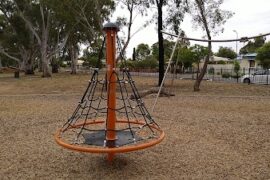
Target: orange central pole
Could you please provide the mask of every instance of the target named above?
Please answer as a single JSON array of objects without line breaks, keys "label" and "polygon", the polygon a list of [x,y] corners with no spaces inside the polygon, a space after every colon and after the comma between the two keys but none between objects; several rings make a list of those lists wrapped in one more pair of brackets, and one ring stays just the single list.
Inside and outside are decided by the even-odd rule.
[{"label": "orange central pole", "polygon": [[[104,29],[106,33],[106,56],[107,72],[108,92],[108,103],[107,101],[108,109],[107,121],[106,146],[110,148],[116,147],[115,146],[115,142],[117,138],[115,129],[116,127],[116,115],[115,111],[116,107],[116,76],[115,72],[116,64],[116,34],[118,30],[117,26],[113,23],[109,23],[104,26]],[[108,156],[108,160],[112,162],[114,154],[109,152]]]}]

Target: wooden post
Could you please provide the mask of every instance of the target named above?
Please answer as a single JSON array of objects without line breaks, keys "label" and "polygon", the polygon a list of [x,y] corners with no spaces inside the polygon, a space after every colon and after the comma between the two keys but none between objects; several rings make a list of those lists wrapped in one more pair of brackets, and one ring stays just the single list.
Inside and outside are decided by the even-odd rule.
[{"label": "wooden post", "polygon": [[[116,34],[118,30],[118,26],[112,23],[106,23],[103,29],[106,33],[106,60],[107,68],[108,96],[107,107],[108,105],[107,124],[107,128],[106,126],[107,131],[106,136],[106,146],[110,148],[116,147],[115,146],[115,142],[117,138],[115,129],[116,125],[116,115],[115,111],[116,107],[116,76],[115,72],[116,64]],[[108,153],[108,160],[112,162],[114,155],[113,153]]]}]

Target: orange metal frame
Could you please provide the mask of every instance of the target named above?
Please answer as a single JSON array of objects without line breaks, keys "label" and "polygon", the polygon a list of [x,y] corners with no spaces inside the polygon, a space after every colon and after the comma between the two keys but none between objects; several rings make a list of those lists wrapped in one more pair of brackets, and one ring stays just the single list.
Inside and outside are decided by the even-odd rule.
[{"label": "orange metal frame", "polygon": [[[57,143],[62,146],[68,149],[69,149],[82,152],[95,153],[106,153],[111,154],[120,153],[124,153],[128,152],[142,149],[153,146],[159,143],[164,139],[165,135],[165,133],[155,125],[150,125],[150,127],[156,130],[160,133],[157,137],[157,138],[149,140],[148,142],[138,143],[140,144],[134,144],[127,146],[116,147],[112,148],[106,147],[94,147],[96,146],[90,147],[85,147],[78,145],[74,144],[70,144],[67,142],[63,141],[61,137],[62,129],[59,129],[54,136]],[[146,122],[135,121],[119,120],[121,121],[116,121],[116,123],[129,123],[133,124],[144,125],[145,123]],[[102,120],[94,120],[96,121],[87,122],[86,125],[90,125],[106,123]],[[74,128],[78,128],[82,126],[83,126],[84,123],[80,123],[82,124],[77,124],[71,127],[70,128],[70,129]]]},{"label": "orange metal frame", "polygon": [[109,131],[108,131],[106,139],[110,141],[114,141],[116,138],[115,131],[116,113],[115,115],[116,101],[116,85],[115,80],[116,82],[116,76],[114,72],[115,70],[115,41],[116,31],[112,30],[107,30],[106,35],[107,33],[107,46],[106,50],[107,60],[107,72],[108,90],[108,112],[107,116],[108,120],[107,129],[111,130]]},{"label": "orange metal frame", "polygon": [[[112,29],[105,29],[106,33],[106,41],[107,39],[106,48],[106,52],[107,68],[107,72],[108,92],[108,104],[107,125],[107,133],[106,137],[107,145],[105,146],[108,146],[112,148],[115,146],[116,134],[115,130],[116,122],[116,116],[115,112],[116,104],[116,85],[115,80],[116,82],[116,76],[114,72],[116,67],[115,58],[115,46],[117,29],[110,28]],[[110,162],[113,158],[114,154],[109,152],[108,157]]]}]

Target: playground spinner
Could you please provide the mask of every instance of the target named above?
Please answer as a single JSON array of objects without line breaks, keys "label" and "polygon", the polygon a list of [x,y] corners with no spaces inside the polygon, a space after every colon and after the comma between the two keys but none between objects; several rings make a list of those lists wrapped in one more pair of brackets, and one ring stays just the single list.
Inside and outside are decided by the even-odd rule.
[{"label": "playground spinner", "polygon": [[[105,75],[100,80],[98,69],[95,69],[89,82],[88,86],[72,116],[68,120],[61,129],[57,130],[55,137],[56,142],[60,145],[71,150],[93,153],[108,153],[108,161],[112,161],[115,154],[139,150],[153,146],[161,142],[164,138],[164,133],[151,116],[144,104],[140,96],[133,80],[127,68],[123,68],[120,72],[116,70],[116,39],[118,28],[114,23],[108,23],[103,27],[106,34],[106,62],[107,66]],[[136,98],[130,99],[131,95]]]}]

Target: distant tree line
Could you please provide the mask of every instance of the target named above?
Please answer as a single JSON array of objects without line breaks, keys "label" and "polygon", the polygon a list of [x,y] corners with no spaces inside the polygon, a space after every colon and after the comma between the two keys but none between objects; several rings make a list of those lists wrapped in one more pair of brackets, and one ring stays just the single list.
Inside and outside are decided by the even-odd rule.
[{"label": "distant tree line", "polygon": [[113,10],[115,6],[114,1],[108,0],[35,0],[31,1],[25,0],[1,0],[0,5],[0,51],[2,63],[12,65],[17,65],[17,67],[25,71],[26,74],[33,74],[36,67],[42,72],[43,77],[51,77],[52,71],[57,72],[60,60],[68,58],[72,67],[72,73],[76,73],[76,64],[80,48],[80,44],[86,44],[91,47],[96,44],[102,35],[102,23],[106,20]]},{"label": "distant tree line", "polygon": [[[171,49],[165,48],[168,41],[164,40],[162,32],[165,26],[167,31],[171,31],[177,34],[182,33],[184,34],[180,27],[185,15],[190,14],[192,18],[192,23],[195,27],[203,30],[208,40],[211,40],[212,36],[223,31],[222,25],[234,14],[229,11],[223,10],[220,7],[223,1],[217,0],[113,0],[35,0],[31,1],[25,0],[2,0],[0,3],[0,49],[1,59],[7,59],[10,64],[16,65],[28,74],[34,73],[34,69],[37,68],[42,71],[43,77],[51,77],[52,72],[57,72],[59,65],[61,65],[61,60],[69,60],[73,74],[76,74],[76,65],[82,43],[88,47],[84,52],[84,58],[91,57],[97,53],[97,47],[101,47],[102,37],[102,25],[106,19],[107,21],[117,5],[129,11],[124,17],[118,17],[118,23],[123,28],[127,28],[127,37],[121,37],[122,49],[123,55],[132,37],[143,28],[152,23],[157,23],[157,31],[158,41],[155,46],[151,49],[151,57],[158,59],[159,78],[158,82],[159,86],[164,76],[165,59],[166,60]],[[207,53],[204,57],[204,64],[194,85],[194,90],[198,91],[201,82],[207,69],[207,65],[212,54],[212,45],[209,41],[207,49]],[[138,14],[145,16],[154,9],[157,10],[153,17],[143,23],[142,27],[136,30],[132,29],[135,18]],[[182,47],[181,51],[185,54],[197,52],[196,47]],[[185,62],[177,52],[175,60],[178,58],[183,66],[188,66],[190,61]],[[142,58],[149,52],[141,52],[137,58]],[[95,57],[92,61],[97,61]]]}]

